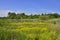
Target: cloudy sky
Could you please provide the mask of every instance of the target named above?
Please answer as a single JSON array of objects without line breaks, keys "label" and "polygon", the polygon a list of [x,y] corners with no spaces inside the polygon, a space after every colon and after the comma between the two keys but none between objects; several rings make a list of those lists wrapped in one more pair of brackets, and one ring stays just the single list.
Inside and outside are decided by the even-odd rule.
[{"label": "cloudy sky", "polygon": [[59,14],[60,10],[60,0],[0,0],[0,16],[7,16],[7,13],[10,11],[18,13],[19,12],[25,12],[27,14],[32,14],[30,13],[35,14],[39,14],[43,12],[43,13],[46,12],[58,12]]}]

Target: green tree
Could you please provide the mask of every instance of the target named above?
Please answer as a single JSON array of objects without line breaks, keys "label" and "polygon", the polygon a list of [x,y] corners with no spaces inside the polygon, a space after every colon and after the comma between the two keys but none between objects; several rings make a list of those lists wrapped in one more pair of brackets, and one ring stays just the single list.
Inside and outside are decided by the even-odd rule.
[{"label": "green tree", "polygon": [[16,13],[14,12],[9,12],[8,14],[8,18],[14,19],[15,17],[16,19]]}]

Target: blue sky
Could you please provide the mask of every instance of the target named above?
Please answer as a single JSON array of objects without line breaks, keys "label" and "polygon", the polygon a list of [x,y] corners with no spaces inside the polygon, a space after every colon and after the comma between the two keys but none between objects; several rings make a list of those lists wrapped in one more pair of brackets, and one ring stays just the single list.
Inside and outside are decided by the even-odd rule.
[{"label": "blue sky", "polygon": [[39,14],[43,12],[43,13],[47,12],[45,13],[50,12],[56,12],[60,13],[60,0],[0,0],[0,16],[6,16],[9,11],[20,12],[25,12],[27,14],[32,14],[30,13],[35,14]]}]

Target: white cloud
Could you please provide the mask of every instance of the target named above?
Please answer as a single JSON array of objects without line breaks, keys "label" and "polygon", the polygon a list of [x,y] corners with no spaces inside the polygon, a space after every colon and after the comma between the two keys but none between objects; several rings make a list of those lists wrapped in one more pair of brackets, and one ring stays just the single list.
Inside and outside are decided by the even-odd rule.
[{"label": "white cloud", "polygon": [[0,10],[0,17],[6,17],[8,14],[8,12],[14,12],[18,13],[16,11],[8,10]]},{"label": "white cloud", "polygon": [[12,10],[0,10],[0,17],[3,17],[8,15],[8,12],[12,12],[19,13],[25,13],[29,15],[32,13],[34,14],[39,13],[37,14],[44,13],[60,13],[60,12],[50,10],[46,9],[39,9],[41,10],[36,9],[38,10],[29,10],[31,11],[27,10],[14,10],[16,11]]},{"label": "white cloud", "polygon": [[7,16],[7,15],[9,11],[10,10],[0,10],[0,17],[2,17]]}]

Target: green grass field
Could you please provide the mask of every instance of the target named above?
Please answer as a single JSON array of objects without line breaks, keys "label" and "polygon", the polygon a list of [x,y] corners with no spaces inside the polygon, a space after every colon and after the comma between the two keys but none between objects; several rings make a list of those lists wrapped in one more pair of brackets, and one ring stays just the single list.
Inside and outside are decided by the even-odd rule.
[{"label": "green grass field", "polygon": [[59,24],[55,24],[48,21],[40,22],[18,22],[15,20],[14,22],[14,20],[0,19],[0,40],[60,40],[60,28]]}]

